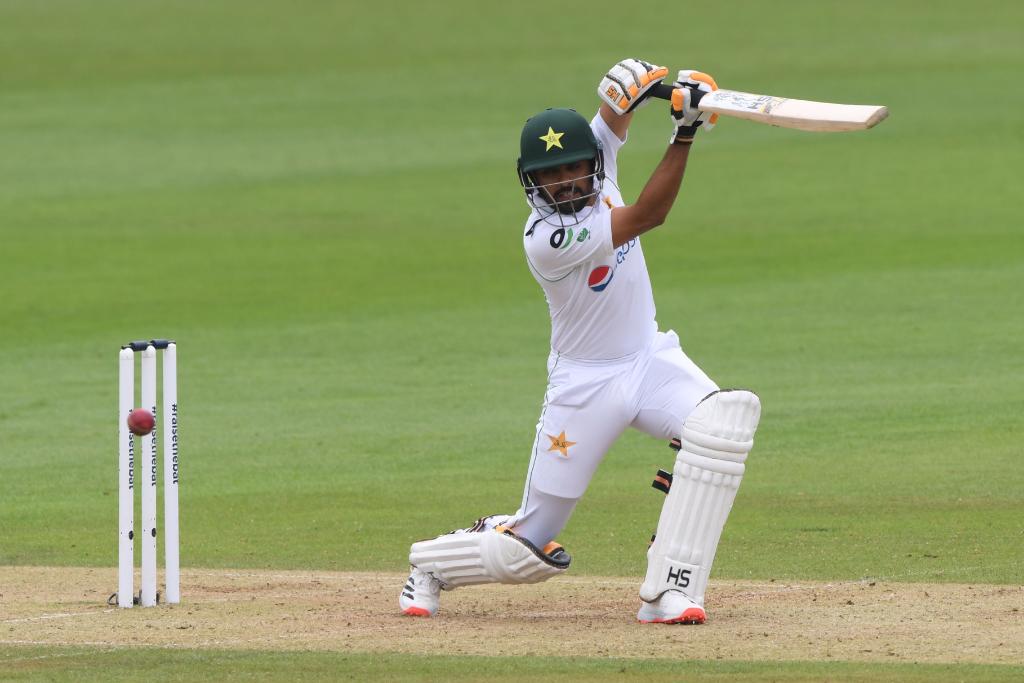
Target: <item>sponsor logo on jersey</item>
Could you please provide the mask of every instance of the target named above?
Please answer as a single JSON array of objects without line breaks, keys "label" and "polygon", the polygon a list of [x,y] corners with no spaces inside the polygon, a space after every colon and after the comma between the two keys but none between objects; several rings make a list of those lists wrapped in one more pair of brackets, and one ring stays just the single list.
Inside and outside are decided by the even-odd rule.
[{"label": "sponsor logo on jersey", "polygon": [[631,249],[637,245],[638,240],[637,238],[633,238],[621,246],[615,253],[617,264],[622,264],[626,258]]},{"label": "sponsor logo on jersey", "polygon": [[551,442],[549,452],[555,451],[559,451],[563,457],[568,457],[568,449],[577,443],[568,440],[564,430],[557,436],[546,434]]},{"label": "sponsor logo on jersey", "polygon": [[569,227],[567,231],[565,228],[559,228],[553,231],[549,239],[550,246],[555,249],[564,249],[568,247],[573,243],[574,237],[576,242],[582,243],[590,238],[590,232],[587,228],[583,228],[578,235],[574,234],[573,228]]},{"label": "sponsor logo on jersey", "polygon": [[595,268],[591,271],[588,277],[588,285],[594,292],[602,292],[610,283],[614,274],[614,269],[607,265],[603,265]]},{"label": "sponsor logo on jersey", "polygon": [[549,239],[549,243],[553,249],[558,249],[568,247],[572,242],[574,234],[572,228],[568,228],[568,232],[563,228],[559,228],[553,231]]}]

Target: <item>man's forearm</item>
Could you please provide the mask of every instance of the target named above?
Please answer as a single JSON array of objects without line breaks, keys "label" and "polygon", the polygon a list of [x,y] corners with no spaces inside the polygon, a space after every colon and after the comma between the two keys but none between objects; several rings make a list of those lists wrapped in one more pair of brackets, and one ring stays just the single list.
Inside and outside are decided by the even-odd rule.
[{"label": "man's forearm", "polygon": [[612,231],[613,245],[617,247],[664,222],[677,197],[687,162],[691,142],[677,142],[670,145],[634,204],[614,210],[612,216]]},{"label": "man's forearm", "polygon": [[625,140],[633,114],[629,113],[620,115],[616,113],[606,104],[602,103],[600,107],[599,112],[603,120],[620,140]]},{"label": "man's forearm", "polygon": [[684,175],[691,144],[690,142],[677,142],[670,145],[639,196],[635,206],[659,224],[663,223],[675,201]]}]

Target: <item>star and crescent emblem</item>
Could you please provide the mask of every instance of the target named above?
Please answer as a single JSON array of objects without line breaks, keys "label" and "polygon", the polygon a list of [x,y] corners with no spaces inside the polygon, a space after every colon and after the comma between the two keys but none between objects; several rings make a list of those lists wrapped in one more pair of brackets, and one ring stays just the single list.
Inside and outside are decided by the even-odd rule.
[{"label": "star and crescent emblem", "polygon": [[568,441],[564,430],[558,436],[546,435],[552,441],[548,452],[555,451],[559,451],[563,457],[568,457],[568,448],[576,444],[576,442]]},{"label": "star and crescent emblem", "polygon": [[545,151],[550,151],[553,147],[557,147],[561,149],[564,149],[560,141],[561,138],[564,134],[564,132],[560,133],[555,132],[550,125],[547,134],[538,138],[546,143]]}]

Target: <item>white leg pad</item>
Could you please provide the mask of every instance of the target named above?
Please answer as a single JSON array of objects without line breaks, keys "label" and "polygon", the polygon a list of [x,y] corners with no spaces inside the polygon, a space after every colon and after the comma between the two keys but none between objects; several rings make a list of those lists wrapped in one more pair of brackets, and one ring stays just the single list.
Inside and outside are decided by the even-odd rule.
[{"label": "white leg pad", "polygon": [[525,584],[543,581],[566,571],[571,561],[570,556],[559,548],[549,555],[502,527],[476,531],[462,530],[415,543],[411,546],[409,560],[410,564],[432,575],[446,589],[469,585],[490,583]]},{"label": "white leg pad", "polygon": [[745,470],[744,462],[753,444],[753,438],[760,416],[760,401],[754,393],[740,390],[723,390],[710,395],[697,406],[683,425],[680,450],[674,467],[672,483],[661,513],[654,542],[648,552],[648,570],[639,595],[645,601],[654,601],[667,590],[679,590],[699,605],[703,605],[705,590],[719,540]]}]

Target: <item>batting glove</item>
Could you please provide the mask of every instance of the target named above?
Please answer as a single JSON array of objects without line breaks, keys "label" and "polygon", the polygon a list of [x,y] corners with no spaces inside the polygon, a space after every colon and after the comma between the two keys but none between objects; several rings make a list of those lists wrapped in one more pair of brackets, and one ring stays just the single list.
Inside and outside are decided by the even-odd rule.
[{"label": "batting glove", "polygon": [[668,69],[635,59],[625,59],[613,66],[600,82],[598,89],[598,93],[602,100],[612,108],[616,114],[622,115],[633,111],[647,103],[651,90],[668,75]]},{"label": "batting glove", "polygon": [[[674,87],[684,87],[709,93],[719,89],[713,77],[697,70],[679,70]],[[706,120],[701,120],[704,130],[709,131],[714,127],[718,119],[718,114],[713,114]]]},{"label": "batting glove", "polygon": [[674,126],[674,130],[669,144],[678,142],[683,143],[692,142],[697,130],[704,122],[700,119],[703,113],[693,106],[693,91],[686,87],[678,87],[673,89],[670,107],[670,112]]}]

